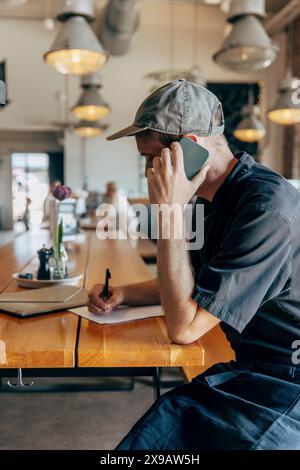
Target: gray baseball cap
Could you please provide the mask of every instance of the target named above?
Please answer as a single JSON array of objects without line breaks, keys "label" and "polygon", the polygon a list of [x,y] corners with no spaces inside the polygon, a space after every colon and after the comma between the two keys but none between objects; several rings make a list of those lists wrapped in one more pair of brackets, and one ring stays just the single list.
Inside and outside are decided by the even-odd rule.
[{"label": "gray baseball cap", "polygon": [[[206,88],[195,83],[189,82],[184,79],[180,79],[165,85],[154,92],[146,98],[140,106],[136,114],[133,124],[108,137],[107,140],[115,140],[127,136],[133,136],[147,129],[167,134],[180,135],[191,133],[201,136],[219,135],[224,133],[224,118],[222,105],[216,96]],[[214,126],[214,117],[219,109],[221,113],[222,121],[219,126]]]}]

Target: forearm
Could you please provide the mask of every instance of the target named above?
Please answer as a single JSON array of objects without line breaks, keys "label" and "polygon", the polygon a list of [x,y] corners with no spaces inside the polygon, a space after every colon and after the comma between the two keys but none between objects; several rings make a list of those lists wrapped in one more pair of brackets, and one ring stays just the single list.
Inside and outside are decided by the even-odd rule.
[{"label": "forearm", "polygon": [[151,305],[160,303],[160,297],[158,285],[158,281],[156,278],[151,280],[140,283],[127,285],[122,287],[124,294],[124,304],[133,306],[138,305]]},{"label": "forearm", "polygon": [[[177,229],[186,224],[177,209],[182,212],[187,204],[196,193],[205,180],[210,167],[206,165],[190,182],[186,177],[182,147],[177,141],[171,144],[171,149],[165,148],[161,151],[161,155],[152,159],[152,167],[147,167],[147,176],[150,202],[160,208],[157,219],[159,228],[158,253],[158,277],[161,302],[164,309],[170,338],[175,342],[185,344],[191,342],[200,337],[215,325],[219,320],[195,302],[192,297],[194,286],[194,280],[184,237],[181,240],[171,236],[164,237],[164,229],[170,225],[170,234],[174,233],[172,229],[172,223]],[[178,224],[178,214],[181,219]]]},{"label": "forearm", "polygon": [[197,310],[197,303],[192,299],[192,295],[194,287],[194,279],[184,238],[176,240],[171,238],[167,239],[158,239],[158,254],[157,258],[158,264],[158,270],[159,288],[161,297],[161,301],[164,309],[169,333],[172,338],[176,337],[178,332],[189,328],[194,321]]}]

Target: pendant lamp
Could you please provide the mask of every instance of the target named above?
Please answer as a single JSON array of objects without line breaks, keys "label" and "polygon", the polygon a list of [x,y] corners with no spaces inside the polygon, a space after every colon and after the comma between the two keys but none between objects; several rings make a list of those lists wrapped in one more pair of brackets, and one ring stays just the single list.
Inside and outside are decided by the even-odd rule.
[{"label": "pendant lamp", "polygon": [[236,138],[241,141],[247,143],[251,143],[258,142],[265,137],[266,133],[266,129],[261,119],[261,115],[260,106],[254,104],[254,97],[252,88],[250,88],[249,95],[248,104],[242,110],[241,114],[242,118],[238,126],[233,133]]},{"label": "pendant lamp", "polygon": [[268,113],[268,117],[273,122],[282,125],[292,125],[300,123],[300,78],[294,77],[292,69],[293,55],[293,37],[292,26],[290,26],[288,32],[287,65],[287,73],[280,85],[278,92],[278,98],[275,105]]},{"label": "pendant lamp", "polygon": [[230,33],[226,38],[220,50],[213,56],[213,60],[220,66],[227,69],[239,72],[255,71],[267,68],[273,63],[277,56],[279,51],[278,47],[270,38],[264,28],[260,20],[265,17],[265,0],[232,0],[230,6],[230,10],[227,22],[232,23],[232,29]]},{"label": "pendant lamp", "polygon": [[269,111],[268,116],[271,121],[278,124],[283,125],[292,125],[300,123],[300,79],[293,77],[291,70],[289,70],[284,80],[282,81],[278,92],[279,96],[274,108]]},{"label": "pendant lamp", "polygon": [[103,133],[107,128],[107,126],[102,125],[98,122],[96,121],[90,122],[92,121],[80,121],[79,123],[75,124],[74,128],[76,133],[80,136],[85,138],[89,138],[101,136]]},{"label": "pendant lamp", "polygon": [[64,0],[62,10],[57,19],[63,23],[62,27],[49,51],[44,56],[44,60],[57,71],[63,74],[80,75],[85,75],[94,72],[103,66],[108,57],[107,53],[104,51],[99,41],[88,22],[94,20],[93,11],[93,5],[92,0]]},{"label": "pendant lamp", "polygon": [[94,73],[82,77],[81,87],[84,89],[77,103],[72,109],[73,114],[80,120],[91,121],[95,121],[103,118],[107,116],[111,111],[111,109],[107,103],[103,99],[99,91],[102,86],[100,74],[98,73]]},{"label": "pendant lamp", "polygon": [[257,142],[264,138],[266,134],[266,130],[262,122],[258,116],[259,114],[259,108],[256,106],[248,106],[242,109],[242,113],[243,117],[240,123],[234,132],[234,136],[239,140],[243,142],[252,143]]}]

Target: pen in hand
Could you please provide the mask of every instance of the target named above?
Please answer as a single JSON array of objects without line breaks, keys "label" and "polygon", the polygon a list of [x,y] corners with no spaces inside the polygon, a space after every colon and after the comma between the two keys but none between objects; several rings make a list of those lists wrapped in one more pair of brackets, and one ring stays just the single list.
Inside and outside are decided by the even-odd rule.
[{"label": "pen in hand", "polygon": [[100,295],[101,298],[105,301],[107,301],[110,297],[111,296],[109,290],[109,279],[111,279],[111,274],[109,270],[110,269],[106,269],[105,284],[102,292]]}]

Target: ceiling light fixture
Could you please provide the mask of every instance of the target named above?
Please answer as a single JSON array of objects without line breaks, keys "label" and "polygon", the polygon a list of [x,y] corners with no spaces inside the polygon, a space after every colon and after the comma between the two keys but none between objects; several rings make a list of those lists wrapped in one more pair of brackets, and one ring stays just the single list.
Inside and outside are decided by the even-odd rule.
[{"label": "ceiling light fixture", "polygon": [[75,124],[74,129],[77,134],[81,137],[86,138],[92,138],[101,136],[108,126],[102,124],[96,121],[91,122],[89,121],[79,121],[81,122]]},{"label": "ceiling light fixture", "polygon": [[72,109],[73,114],[79,119],[87,121],[95,121],[103,118],[107,116],[111,111],[110,107],[103,99],[99,91],[102,86],[101,79],[99,73],[95,73],[82,77],[81,87],[84,89],[77,103]]},{"label": "ceiling light fixture", "polygon": [[281,83],[279,90],[279,97],[277,102],[273,109],[269,111],[268,116],[271,121],[278,124],[283,125],[292,125],[300,123],[300,79],[293,77],[290,70],[285,78]]},{"label": "ceiling light fixture", "polygon": [[253,90],[252,85],[249,90],[248,104],[244,107],[243,107],[241,112],[242,118],[238,126],[233,133],[236,138],[241,141],[247,143],[253,143],[258,142],[265,137],[266,133],[266,129],[263,123],[261,118],[261,114],[262,114],[260,105],[255,105]]},{"label": "ceiling light fixture", "polygon": [[64,23],[59,33],[50,49],[44,56],[44,60],[62,74],[81,75],[85,75],[94,72],[104,65],[108,57],[107,53],[103,49],[97,37],[89,24],[94,18],[92,0],[64,0],[62,10],[57,19]]},{"label": "ceiling light fixture", "polygon": [[292,125],[300,123],[300,78],[294,77],[292,68],[293,58],[293,39],[292,26],[290,26],[288,32],[288,42],[287,65],[287,73],[280,85],[278,92],[279,96],[274,108],[269,111],[268,114],[269,119],[273,122],[282,125]]},{"label": "ceiling light fixture", "polygon": [[241,72],[260,70],[269,67],[277,57],[279,50],[278,46],[271,40],[260,21],[265,17],[265,0],[232,0],[230,6],[230,10],[228,18],[228,22],[233,24],[232,30],[225,40],[221,48],[213,57],[214,61],[223,68]]},{"label": "ceiling light fixture", "polygon": [[240,123],[234,132],[234,137],[243,142],[249,143],[253,143],[258,142],[266,136],[266,130],[259,116],[260,114],[260,110],[258,106],[252,106],[248,105],[242,109],[242,115],[243,117]]}]

